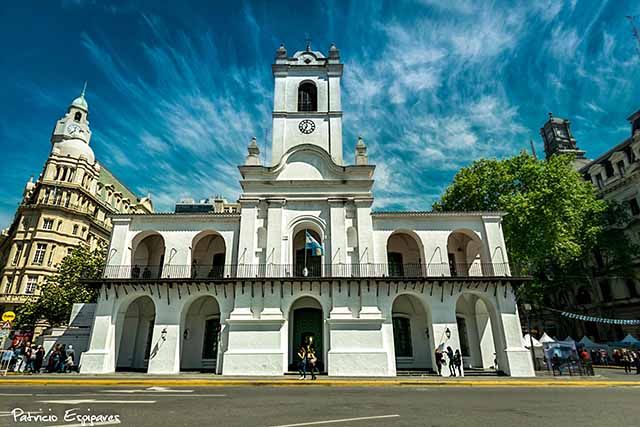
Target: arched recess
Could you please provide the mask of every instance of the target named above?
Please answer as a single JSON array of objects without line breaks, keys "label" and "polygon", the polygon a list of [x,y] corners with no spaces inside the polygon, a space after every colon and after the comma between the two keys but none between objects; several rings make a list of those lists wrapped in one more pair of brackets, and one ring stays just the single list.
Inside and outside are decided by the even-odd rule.
[{"label": "arched recess", "polygon": [[479,236],[471,230],[459,229],[454,231],[448,236],[447,247],[449,266],[451,276],[459,276],[463,277],[470,276],[483,276],[483,270],[486,265],[483,254],[483,243]]},{"label": "arched recess", "polygon": [[220,311],[219,304],[213,296],[207,295],[199,297],[185,307],[181,317],[181,337],[182,343],[180,351],[180,370],[185,371],[192,371],[215,372],[217,363],[220,333]]},{"label": "arched recess", "polygon": [[505,347],[501,331],[498,314],[493,304],[477,295],[472,293],[462,293],[456,303],[456,315],[461,351],[465,368],[472,368],[497,370],[504,356]]},{"label": "arched recess", "polygon": [[[311,224],[303,223],[294,228],[292,246],[293,264],[292,262],[293,275],[299,277],[321,277],[323,273],[324,245],[321,231]],[[307,232],[313,240],[321,245],[322,249],[318,250],[310,248],[307,239]]]},{"label": "arched recess", "polygon": [[225,273],[226,245],[223,237],[215,231],[210,230],[206,230],[199,233],[193,238],[192,245],[192,278],[223,278]]},{"label": "arched recess", "polygon": [[390,277],[423,277],[423,246],[419,237],[413,231],[396,231],[390,235],[387,241],[387,250],[388,272]]},{"label": "arched recess", "polygon": [[317,87],[313,82],[309,81],[304,81],[299,85],[298,90],[298,111],[314,112],[317,111]]},{"label": "arched recess", "polygon": [[311,337],[312,344],[315,349],[315,353],[318,360],[318,368],[321,372],[325,372],[325,361],[326,347],[324,324],[324,314],[322,306],[318,300],[310,296],[304,296],[297,299],[291,306],[288,319],[289,331],[289,370],[296,370],[299,362],[298,351],[300,346],[309,344],[309,337]]},{"label": "arched recess", "polygon": [[394,299],[392,306],[392,316],[395,360],[397,371],[408,370],[433,370],[433,354],[435,347],[432,343],[432,326],[431,317],[424,305],[415,295],[407,294],[401,294]]},{"label": "arched recess", "polygon": [[161,277],[164,262],[165,250],[165,242],[163,237],[157,232],[153,231],[149,231],[138,234],[132,241],[132,264],[131,274],[132,278],[152,279]]},{"label": "arched recess", "polygon": [[155,306],[151,298],[147,296],[140,296],[128,304],[123,306],[116,318],[116,352],[117,356],[116,363],[116,370],[133,371],[146,371],[148,367],[148,363],[152,352],[152,342],[156,311]]}]

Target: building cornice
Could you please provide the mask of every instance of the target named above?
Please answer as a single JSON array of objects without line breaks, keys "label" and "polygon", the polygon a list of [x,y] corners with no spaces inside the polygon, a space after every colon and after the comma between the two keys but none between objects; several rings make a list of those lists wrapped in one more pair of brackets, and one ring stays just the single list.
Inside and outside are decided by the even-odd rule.
[{"label": "building cornice", "polygon": [[428,211],[374,211],[371,216],[378,217],[450,217],[454,216],[458,217],[471,216],[494,217],[502,217],[506,215],[506,212],[496,211],[446,211],[442,212]]}]

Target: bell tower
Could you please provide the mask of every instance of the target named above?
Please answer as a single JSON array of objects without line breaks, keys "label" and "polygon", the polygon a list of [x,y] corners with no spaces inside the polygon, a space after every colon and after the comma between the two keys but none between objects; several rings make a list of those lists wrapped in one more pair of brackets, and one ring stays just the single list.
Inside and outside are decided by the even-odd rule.
[{"label": "bell tower", "polygon": [[83,141],[84,143],[89,144],[91,136],[91,132],[88,119],[88,104],[85,98],[86,86],[86,82],[80,95],[72,101],[64,117],[57,121],[50,141],[54,144],[67,139],[78,139]]},{"label": "bell tower", "polygon": [[273,133],[272,148],[272,165],[279,163],[285,153],[296,145],[311,144],[321,147],[329,153],[334,161],[339,165],[343,165],[342,148],[342,116],[340,83],[344,66],[340,62],[340,53],[335,45],[331,45],[327,58],[320,51],[312,51],[309,42],[305,50],[296,52],[293,56],[289,57],[283,44],[276,52],[275,62],[272,66],[274,81]]}]

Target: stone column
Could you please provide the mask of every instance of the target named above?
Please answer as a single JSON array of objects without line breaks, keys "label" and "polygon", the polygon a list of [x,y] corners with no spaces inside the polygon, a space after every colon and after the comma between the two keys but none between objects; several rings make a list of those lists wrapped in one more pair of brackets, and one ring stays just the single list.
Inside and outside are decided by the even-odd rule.
[{"label": "stone column", "polygon": [[374,262],[373,245],[373,227],[371,215],[371,206],[373,202],[373,199],[366,198],[368,199],[356,199],[355,201],[356,209],[358,242],[360,258],[360,264],[364,264]]},{"label": "stone column", "polygon": [[255,255],[256,223],[258,204],[258,199],[240,199],[241,209],[241,214],[238,251],[238,265],[248,264],[249,268],[239,268],[238,272],[241,277],[249,275],[252,270],[251,266],[256,263]]},{"label": "stone column", "polygon": [[[448,346],[450,346],[454,352],[461,349],[456,314],[456,304],[458,295],[455,291],[451,297],[450,286],[454,286],[454,283],[440,282],[440,284],[436,284],[434,291],[431,310],[432,323],[430,330],[431,341],[433,345],[431,358],[434,369],[436,368],[434,353],[438,345],[442,349],[447,365],[442,367],[441,375],[447,377],[450,375],[449,366],[450,361],[445,353]],[[445,287],[443,295],[441,286]],[[464,368],[461,366],[462,372],[464,376]]]},{"label": "stone column", "polygon": [[267,248],[266,261],[267,265],[271,264],[275,264],[275,268],[273,270],[276,276],[280,275],[282,268],[285,261],[282,252],[283,222],[283,207],[286,203],[286,199],[270,199],[266,201],[268,205],[267,212]]},{"label": "stone column", "polygon": [[329,199],[330,211],[330,240],[331,254],[327,254],[326,261],[336,271],[332,271],[333,275],[344,275],[344,271],[346,267],[347,257],[346,233],[345,222],[345,205],[343,199]]}]

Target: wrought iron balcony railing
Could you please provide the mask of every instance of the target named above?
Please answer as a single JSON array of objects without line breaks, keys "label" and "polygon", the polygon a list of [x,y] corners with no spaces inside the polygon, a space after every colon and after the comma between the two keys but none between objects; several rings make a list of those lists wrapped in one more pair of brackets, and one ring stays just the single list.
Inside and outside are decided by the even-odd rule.
[{"label": "wrought iron balcony railing", "polygon": [[511,276],[511,269],[508,263],[487,263],[457,264],[442,263],[426,264],[391,264],[371,263],[349,264],[320,264],[316,263],[307,265],[277,264],[249,264],[213,265],[109,265],[104,268],[103,279],[123,279],[142,280],[165,279],[198,279],[205,280],[245,278],[373,278],[378,277],[401,278],[458,277],[498,277]]}]

